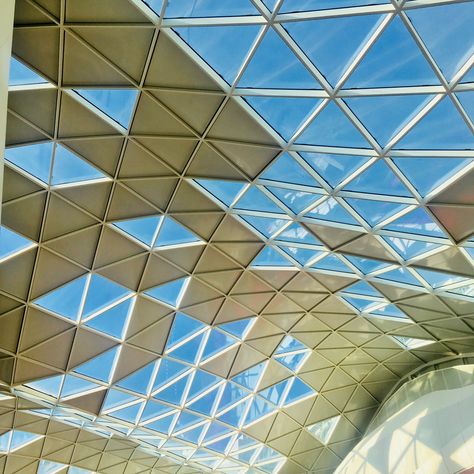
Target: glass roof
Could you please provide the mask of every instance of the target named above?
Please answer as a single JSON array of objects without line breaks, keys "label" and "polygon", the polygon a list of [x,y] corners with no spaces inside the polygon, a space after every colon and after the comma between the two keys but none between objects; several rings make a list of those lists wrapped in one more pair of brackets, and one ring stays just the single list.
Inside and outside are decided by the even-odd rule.
[{"label": "glass roof", "polygon": [[[358,315],[362,324],[389,324],[407,331],[417,322],[410,308],[393,302],[389,294],[417,291],[424,297],[449,297],[461,303],[474,301],[474,278],[454,264],[434,267],[429,258],[452,250],[471,271],[474,266],[474,241],[471,234],[456,238],[431,205],[451,185],[474,172],[474,91],[472,69],[474,49],[474,2],[373,0],[167,0],[133,0],[150,20],[195,57],[218,84],[226,100],[235,100],[258,122],[276,144],[274,157],[252,176],[241,169],[232,173],[175,171],[170,164],[164,173],[212,204],[208,217],[229,214],[249,232],[248,242],[261,242],[245,268],[238,262],[231,271],[275,275],[278,270],[345,282],[331,289],[331,296],[339,305],[336,311]],[[46,407],[51,417],[103,434],[121,433],[153,453],[221,472],[279,472],[287,456],[243,430],[319,395],[304,376],[314,351],[305,338],[284,327],[280,333],[261,336],[280,338],[264,358],[235,373],[217,374],[211,363],[224,354],[237,353],[261,318],[253,312],[223,321],[196,317],[198,310],[187,300],[196,276],[223,269],[182,269],[171,260],[166,278],[139,279],[133,290],[106,275],[120,257],[112,255],[100,271],[69,258],[80,269],[74,278],[48,291],[36,292],[28,305],[69,325],[106,337],[110,344],[103,352],[61,372],[16,387]],[[158,265],[167,266],[166,252],[196,258],[213,247],[213,232],[198,234],[194,210],[148,205],[161,190],[163,180],[146,196],[134,191],[126,199],[138,198],[143,209],[136,213],[126,211],[87,225],[104,224],[105,232],[131,245],[126,259],[165,257]],[[120,190],[118,175],[81,155],[68,140],[52,135],[5,148],[6,166],[49,193],[73,193],[79,187],[107,183]],[[110,128],[108,138],[137,135],[141,151],[151,154],[143,142],[151,137],[146,133],[132,133],[135,115],[141,100],[163,91],[133,79],[135,86],[65,86],[61,93],[101,118]],[[122,376],[117,370],[134,309],[140,303],[170,318],[158,357]],[[10,92],[55,87],[32,66],[12,56],[9,83]],[[4,225],[0,227],[0,264],[38,246],[31,238]],[[329,443],[343,415],[302,421],[305,430],[325,446]],[[387,340],[409,352],[436,343],[435,331],[420,337],[389,333]],[[0,436],[0,452],[10,453],[39,437],[22,431],[9,431]],[[66,408],[68,402],[103,390],[105,396],[96,415]],[[69,466],[43,459],[38,472],[52,474]],[[220,290],[203,303],[236,296]],[[216,139],[213,145],[239,145],[238,140]],[[362,236],[366,238],[363,251],[349,243]],[[172,133],[161,136],[169,142],[182,136]],[[331,239],[348,234],[343,246]],[[132,179],[146,181],[151,175],[139,174]],[[282,374],[278,382],[271,379],[274,372]],[[120,153],[120,164],[126,160],[124,148]],[[68,472],[87,472],[71,466]]]}]

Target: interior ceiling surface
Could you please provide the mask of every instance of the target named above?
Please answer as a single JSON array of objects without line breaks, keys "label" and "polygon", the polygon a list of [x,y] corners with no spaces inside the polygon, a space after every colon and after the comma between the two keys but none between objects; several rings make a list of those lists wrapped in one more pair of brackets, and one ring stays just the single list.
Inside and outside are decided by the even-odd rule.
[{"label": "interior ceiling surface", "polygon": [[13,398],[2,399],[0,447],[4,472],[231,472],[332,473],[364,432],[381,401],[402,376],[432,360],[474,351],[474,74],[474,3],[457,1],[309,0],[198,0],[17,0],[10,77],[0,253],[0,377]]}]

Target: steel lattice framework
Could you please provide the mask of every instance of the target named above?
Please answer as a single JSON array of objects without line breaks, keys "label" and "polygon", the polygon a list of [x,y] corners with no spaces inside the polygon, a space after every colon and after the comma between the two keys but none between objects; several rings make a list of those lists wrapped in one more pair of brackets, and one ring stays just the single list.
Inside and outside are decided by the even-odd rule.
[{"label": "steel lattice framework", "polygon": [[10,79],[0,255],[0,377],[3,384],[0,452],[3,472],[231,472],[332,473],[364,432],[382,400],[404,375],[435,359],[472,353],[474,344],[474,73],[474,2],[439,0],[303,0],[149,0],[17,0]]}]

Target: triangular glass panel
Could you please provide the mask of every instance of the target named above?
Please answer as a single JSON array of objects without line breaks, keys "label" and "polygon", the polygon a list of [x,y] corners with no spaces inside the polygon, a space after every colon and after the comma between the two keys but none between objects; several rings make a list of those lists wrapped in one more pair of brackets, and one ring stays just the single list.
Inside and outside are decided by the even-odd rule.
[{"label": "triangular glass panel", "polygon": [[232,382],[226,382],[226,385],[222,394],[219,405],[218,410],[219,412],[230,406],[240,401],[250,394],[248,390]]},{"label": "triangular glass panel", "polygon": [[58,144],[56,147],[55,156],[51,180],[51,185],[61,185],[81,182],[106,178],[104,174],[94,167],[64,147]]},{"label": "triangular glass panel", "polygon": [[111,388],[107,391],[107,395],[103,404],[101,411],[106,412],[115,409],[119,407],[130,403],[134,401],[138,401],[140,399],[135,396],[125,392]]},{"label": "triangular glass panel", "polygon": [[439,247],[441,245],[434,243],[428,242],[420,240],[416,240],[389,236],[382,236],[385,241],[403,258],[406,260],[410,259],[434,249]]},{"label": "triangular glass panel", "polygon": [[[395,17],[372,46],[346,82],[345,87],[351,88],[392,87],[439,84],[439,81],[412,37],[399,17]],[[402,62],[399,58],[405,58]]]},{"label": "triangular glass panel", "polygon": [[456,94],[456,96],[460,102],[464,109],[467,114],[474,123],[474,95],[472,91],[467,91],[465,92],[461,92]]},{"label": "triangular glass panel", "polygon": [[212,329],[207,340],[202,356],[201,361],[204,361],[213,356],[219,353],[223,353],[226,349],[237,343],[237,340],[230,336],[222,332],[215,329]]},{"label": "triangular glass panel", "polygon": [[75,91],[94,106],[110,117],[115,121],[125,128],[128,128],[135,103],[137,97],[138,91],[134,89],[75,89]]},{"label": "triangular glass panel", "polygon": [[101,387],[97,384],[89,381],[72,375],[66,375],[63,386],[61,390],[61,399],[69,396],[83,393],[96,388]]},{"label": "triangular glass panel", "polygon": [[225,423],[226,423],[238,429],[241,425],[248,406],[251,400],[247,400],[241,403],[240,403],[224,413],[218,416],[218,419]]},{"label": "triangular glass panel", "polygon": [[97,274],[92,274],[82,313],[82,317],[84,318],[103,309],[131,293],[131,291]]},{"label": "triangular glass panel", "polygon": [[326,107],[318,114],[296,141],[299,144],[328,146],[351,147],[368,148],[369,144],[354,125],[350,121],[334,102],[330,101]]},{"label": "triangular glass panel", "polygon": [[236,198],[241,192],[244,187],[248,183],[237,181],[224,180],[202,179],[196,179],[195,181],[206,190],[214,196],[226,206],[230,206],[234,202]]},{"label": "triangular glass panel", "polygon": [[197,369],[194,374],[193,380],[187,396],[187,401],[192,399],[221,381],[221,378],[217,377],[217,376],[207,372]]},{"label": "triangular glass panel", "polygon": [[165,13],[165,18],[209,17],[223,17],[242,16],[255,15],[259,13],[249,0],[220,0],[217,4],[212,0],[198,0],[191,3],[187,0],[174,0],[168,3]]},{"label": "triangular glass panel", "polygon": [[5,151],[5,157],[6,161],[12,163],[41,181],[46,184],[49,182],[50,171],[52,159],[53,143],[51,142],[46,142],[30,145],[6,148]]},{"label": "triangular glass panel", "polygon": [[405,95],[377,96],[368,97],[346,98],[346,102],[352,110],[380,145],[385,146],[393,136],[421,110],[433,96],[409,94]]},{"label": "triangular glass panel", "polygon": [[190,427],[196,424],[203,422],[205,419],[199,416],[186,411],[182,411],[176,424],[173,431],[173,434],[188,427]]},{"label": "triangular glass panel", "polygon": [[178,27],[174,29],[183,40],[192,48],[219,74],[230,84],[232,84],[238,73],[260,30],[260,26],[248,25],[250,26],[232,25],[224,26],[200,27]]},{"label": "triangular glass panel", "polygon": [[39,464],[37,474],[55,474],[60,472],[61,471],[66,472],[64,471],[67,466],[67,465],[60,463],[55,462],[42,459]]},{"label": "triangular glass panel", "polygon": [[222,330],[234,336],[241,340],[243,340],[256,318],[247,318],[231,322],[221,324],[217,327]]},{"label": "triangular glass panel", "polygon": [[233,455],[231,456],[237,460],[248,464],[252,461],[251,460],[257,451],[257,448],[253,448],[255,449],[249,449],[245,451],[240,452]]},{"label": "triangular glass panel", "polygon": [[396,268],[396,269],[377,275],[378,279],[386,280],[417,286],[421,286],[420,282],[405,268]]},{"label": "triangular glass panel", "polygon": [[171,427],[175,420],[177,416],[177,414],[172,414],[159,419],[152,422],[146,425],[147,428],[164,434],[169,434],[171,429]]},{"label": "triangular glass panel", "polygon": [[143,217],[114,222],[113,225],[122,230],[126,233],[140,241],[148,246],[153,244],[158,224],[162,218],[158,216],[146,216],[148,217]]},{"label": "triangular glass panel", "polygon": [[456,158],[450,157],[436,158],[422,157],[424,158],[410,157],[405,157],[401,158],[391,158],[396,165],[415,187],[423,198],[429,193],[436,190],[439,186],[443,184],[458,172],[470,164],[474,160],[467,158]]},{"label": "triangular glass panel", "polygon": [[359,295],[349,296],[344,294],[342,298],[357,310],[361,312],[365,312],[369,310],[376,305],[380,305],[380,301],[372,299],[368,299],[358,296]]},{"label": "triangular glass panel", "polygon": [[363,156],[327,154],[307,152],[300,152],[300,154],[309,165],[331,186],[335,187],[339,184],[361,166],[369,160],[369,157]]},{"label": "triangular glass panel", "polygon": [[87,376],[93,379],[108,383],[112,375],[118,347],[117,346],[109,350],[80,365],[74,369],[76,373]]},{"label": "triangular glass panel", "polygon": [[302,243],[315,245],[322,246],[322,242],[318,239],[308,230],[300,224],[295,222],[283,230],[276,238],[276,240],[285,242]]},{"label": "triangular glass panel", "polygon": [[176,221],[167,216],[164,219],[159,231],[158,236],[156,240],[155,247],[160,247],[176,245],[188,244],[202,241],[190,231]]},{"label": "triangular glass panel", "polygon": [[217,421],[213,421],[209,426],[204,439],[203,442],[208,442],[212,440],[225,435],[231,433],[231,429],[228,428],[228,427],[221,423]]},{"label": "triangular glass panel", "polygon": [[289,335],[287,335],[282,341],[276,349],[275,354],[283,354],[296,351],[305,350],[309,349],[302,343],[300,341]]},{"label": "triangular glass panel", "polygon": [[233,445],[231,453],[241,450],[257,445],[257,441],[254,439],[242,433],[240,433],[237,437]]},{"label": "triangular glass panel", "polygon": [[77,321],[85,287],[88,278],[87,274],[62,286],[33,301],[36,305],[66,318]]},{"label": "triangular glass panel", "polygon": [[334,254],[330,254],[313,264],[310,268],[318,269],[334,271],[338,272],[353,273],[353,271],[341,260]]},{"label": "triangular glass panel", "polygon": [[25,385],[38,391],[45,394],[52,396],[56,398],[59,397],[61,387],[63,380],[62,374],[57,376],[49,377],[42,379],[26,383]]},{"label": "triangular glass panel", "polygon": [[340,416],[336,416],[318,422],[314,424],[307,427],[308,431],[314,436],[323,444],[328,444],[333,433],[339,421]]},{"label": "triangular glass panel", "polygon": [[145,407],[141,415],[140,419],[140,423],[146,422],[146,421],[165,414],[173,410],[173,408],[150,399],[146,403]]},{"label": "triangular glass panel", "polygon": [[168,338],[167,345],[167,349],[177,344],[187,338],[198,332],[206,326],[202,322],[188,316],[183,313],[176,313],[176,315]]},{"label": "triangular glass panel", "polygon": [[277,88],[290,89],[321,89],[320,85],[278,35],[273,28],[269,28],[266,33],[252,59],[246,68],[238,84],[239,87]]},{"label": "triangular glass panel", "polygon": [[256,96],[245,97],[246,100],[270,126],[286,140],[290,139],[321,101],[313,98],[292,97]]},{"label": "triangular glass panel", "polygon": [[427,345],[432,344],[434,341],[422,339],[413,338],[405,336],[391,336],[396,342],[404,348],[410,350],[420,348]]},{"label": "triangular glass panel", "polygon": [[10,68],[8,86],[28,85],[47,83],[47,81],[37,73],[31,69],[15,58],[11,56],[10,63]]},{"label": "triangular glass panel", "polygon": [[272,200],[264,194],[261,190],[254,186],[251,186],[243,195],[238,201],[234,207],[236,209],[241,210],[245,210],[263,212],[270,212],[274,213],[283,214],[283,210]]},{"label": "triangular glass panel", "polygon": [[196,364],[198,360],[199,355],[201,351],[201,345],[203,341],[204,337],[203,332],[189,340],[185,343],[177,347],[176,346],[169,351],[172,357],[183,361],[192,364]]},{"label": "triangular glass panel", "polygon": [[405,214],[384,227],[384,229],[389,230],[413,234],[437,237],[447,237],[436,223],[432,219],[423,208],[418,208]]},{"label": "triangular glass panel", "polygon": [[255,390],[267,365],[266,362],[262,362],[240,373],[232,378],[231,380],[236,383],[252,391]]},{"label": "triangular glass panel", "polygon": [[285,0],[279,13],[284,13],[306,11],[316,11],[320,10],[367,5],[371,5],[387,3],[387,0],[306,0],[302,2],[297,2],[293,0]]},{"label": "triangular glass panel", "polygon": [[158,286],[145,291],[145,295],[146,294],[175,308],[178,307],[181,300],[183,296],[189,282],[189,277],[185,277]]},{"label": "triangular glass panel", "polygon": [[347,184],[343,190],[359,192],[366,194],[378,194],[394,196],[412,197],[412,195],[386,163],[382,160],[378,160]]},{"label": "triangular glass panel", "polygon": [[232,440],[234,438],[230,437],[227,437],[222,439],[209,443],[205,445],[206,447],[207,448],[220,453],[221,454],[225,454],[228,448],[229,444]]},{"label": "triangular glass panel", "polygon": [[449,97],[445,97],[410,130],[401,141],[396,144],[394,148],[403,149],[470,149],[474,148],[474,135],[470,130],[456,109]]},{"label": "triangular glass panel", "polygon": [[323,252],[318,250],[297,247],[289,246],[279,246],[282,250],[295,260],[301,265],[305,266],[309,262],[313,260]]},{"label": "triangular glass panel", "polygon": [[270,414],[276,410],[276,407],[272,404],[268,402],[263,398],[258,396],[254,396],[250,408],[245,419],[245,425],[248,425]]},{"label": "triangular glass panel", "polygon": [[[335,85],[361,48],[362,48],[383,16],[377,15],[361,15],[355,16],[341,17],[309,21],[290,22],[285,23],[285,27],[310,59],[331,84]],[[313,1],[315,9],[321,8],[317,1]],[[289,1],[284,4],[298,3]],[[305,5],[309,2],[301,2]]]},{"label": "triangular glass panel", "polygon": [[402,312],[399,308],[392,304],[388,304],[388,305],[377,308],[370,311],[370,314],[378,316],[381,316],[390,318],[409,319],[406,314]]},{"label": "triangular glass panel", "polygon": [[306,214],[306,217],[311,218],[327,221],[345,224],[360,225],[351,214],[332,197],[329,198],[314,208]]},{"label": "triangular glass panel", "polygon": [[137,420],[139,412],[142,407],[143,403],[138,403],[112,412],[108,415],[123,421],[130,423],[135,424]]},{"label": "triangular glass panel", "polygon": [[377,200],[373,200],[354,198],[344,198],[370,226],[374,226],[394,215],[403,210],[408,205],[399,203]]},{"label": "triangular glass panel", "polygon": [[269,267],[290,267],[294,266],[292,262],[284,257],[283,255],[272,247],[267,245],[262,250],[255,258],[250,265],[256,267],[260,266]]},{"label": "triangular glass panel", "polygon": [[269,238],[282,228],[284,225],[288,224],[288,220],[273,218],[269,217],[253,216],[244,215],[246,216],[241,216],[243,220],[249,223],[255,229],[266,237]]},{"label": "triangular glass panel", "polygon": [[3,226],[0,226],[0,261],[3,260],[31,247],[34,246],[33,242],[19,234]]},{"label": "triangular glass panel", "polygon": [[189,375],[188,375],[181,378],[169,386],[165,388],[157,393],[153,395],[154,398],[170,403],[179,407],[182,403],[184,394],[187,383],[188,383]]},{"label": "triangular glass panel", "polygon": [[344,293],[349,294],[369,296],[373,296],[377,297],[382,295],[372,286],[366,282],[361,280],[354,284],[341,290]]},{"label": "triangular glass panel", "polygon": [[365,257],[361,257],[349,255],[344,256],[356,267],[363,273],[366,275],[373,272],[381,269],[390,265],[389,263],[378,260],[372,259]]},{"label": "triangular glass panel", "polygon": [[155,367],[155,362],[153,362],[136,371],[130,375],[116,383],[117,386],[144,395],[148,394],[148,390]]},{"label": "triangular glass panel", "polygon": [[416,268],[417,271],[428,284],[435,289],[438,288],[455,283],[457,283],[467,279],[468,278],[464,277],[447,273],[424,269]]},{"label": "triangular glass panel", "polygon": [[161,358],[159,368],[154,382],[152,392],[171,381],[176,379],[190,369],[190,367],[179,362],[165,358]]},{"label": "triangular glass panel", "polygon": [[92,318],[86,321],[84,325],[111,336],[121,339],[123,338],[131,306],[133,299],[130,298],[120,303]]},{"label": "triangular glass panel", "polygon": [[268,401],[277,406],[278,406],[284,401],[285,391],[287,386],[291,379],[288,379],[283,381],[269,387],[259,392],[259,395]]},{"label": "triangular glass panel", "polygon": [[[472,44],[474,44],[474,33],[471,20],[474,16],[474,5],[470,2],[465,3],[441,5],[426,9],[407,10],[407,14],[430,52],[440,67],[446,78],[450,81],[456,73],[468,60],[472,54]],[[466,46],[471,44],[471,49]],[[448,17],[451,21],[445,21]]]},{"label": "triangular glass panel", "polygon": [[274,355],[274,359],[292,371],[297,372],[301,367],[308,356],[310,351],[301,352],[293,353],[286,355],[285,354],[281,355]]},{"label": "triangular glass panel", "polygon": [[187,441],[191,443],[197,444],[201,436],[204,429],[205,429],[206,425],[201,425],[197,427],[175,435],[178,439],[183,439],[181,440]]},{"label": "triangular glass panel", "polygon": [[262,179],[269,180],[291,184],[302,185],[314,187],[320,187],[318,182],[291,156],[286,153],[282,155],[268,167],[260,177]]},{"label": "triangular glass panel", "polygon": [[216,388],[200,398],[188,404],[187,407],[192,410],[207,416],[211,416],[217,396],[219,392],[220,387],[216,387]]},{"label": "triangular glass panel", "polygon": [[33,442],[42,438],[43,436],[38,434],[17,430],[15,428],[12,432],[9,449],[10,452],[17,450]]}]

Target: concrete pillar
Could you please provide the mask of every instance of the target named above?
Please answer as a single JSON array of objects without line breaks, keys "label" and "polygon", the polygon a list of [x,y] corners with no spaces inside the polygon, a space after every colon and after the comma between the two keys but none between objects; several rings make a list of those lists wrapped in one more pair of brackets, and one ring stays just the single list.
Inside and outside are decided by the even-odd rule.
[{"label": "concrete pillar", "polygon": [[[5,141],[7,110],[8,90],[9,67],[11,54],[12,40],[14,9],[15,0],[0,0],[0,199],[2,195],[3,184],[4,149]],[[1,205],[0,207],[0,219],[1,217]]]}]

